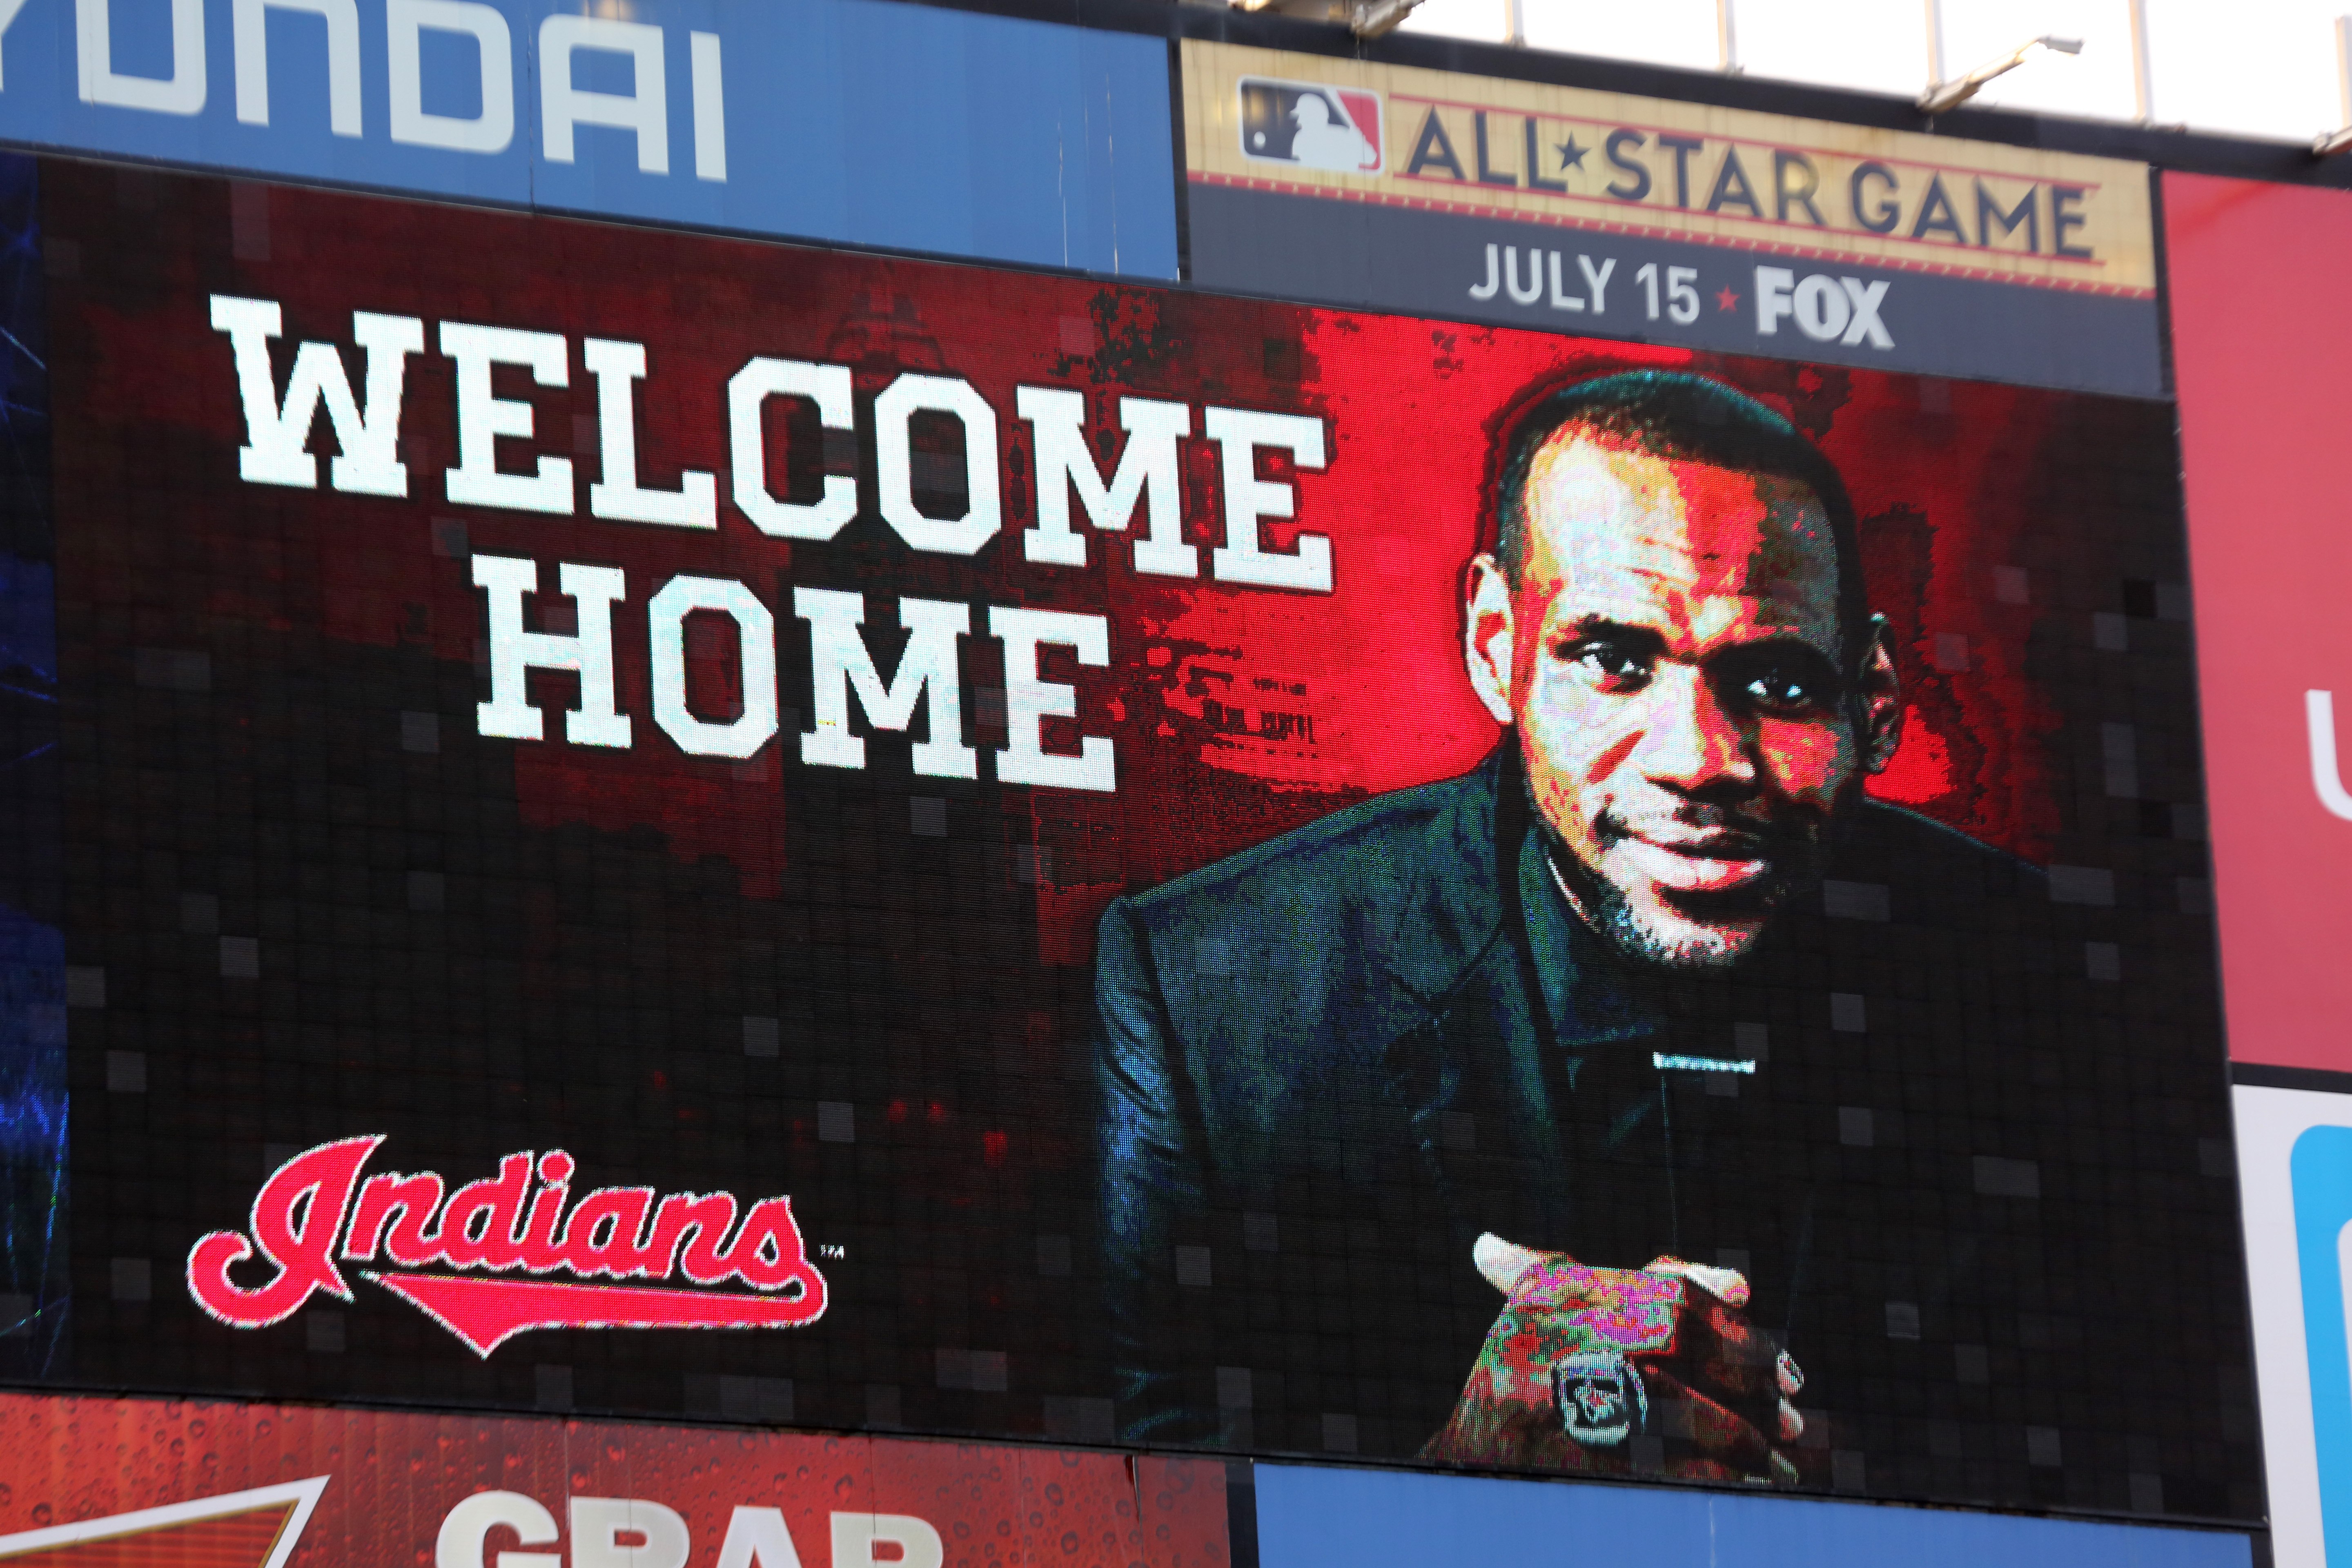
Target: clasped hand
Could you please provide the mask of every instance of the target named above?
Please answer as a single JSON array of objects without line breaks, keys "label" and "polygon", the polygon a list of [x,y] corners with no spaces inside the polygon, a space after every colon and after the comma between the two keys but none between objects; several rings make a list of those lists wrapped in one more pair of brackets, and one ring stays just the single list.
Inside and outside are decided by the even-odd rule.
[{"label": "clasped hand", "polygon": [[1446,1426],[1422,1451],[1424,1458],[1444,1462],[1599,1473],[1631,1473],[1633,1438],[1662,1438],[1664,1474],[1682,1479],[1795,1483],[1801,1479],[1794,1446],[1805,1428],[1790,1399],[1803,1384],[1795,1363],[1746,1319],[1749,1285],[1738,1271],[1661,1257],[1639,1270],[1581,1264],[1569,1254],[1520,1247],[1489,1234],[1479,1237],[1473,1257],[1482,1275],[1507,1297]]}]

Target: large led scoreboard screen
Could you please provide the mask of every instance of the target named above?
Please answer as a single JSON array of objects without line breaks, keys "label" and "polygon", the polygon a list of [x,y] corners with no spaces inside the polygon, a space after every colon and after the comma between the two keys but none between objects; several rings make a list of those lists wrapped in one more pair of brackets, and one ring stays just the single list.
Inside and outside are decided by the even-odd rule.
[{"label": "large led scoreboard screen", "polygon": [[2243,1518],[2256,1509],[2170,426],[2162,405],[60,163],[39,178],[52,403],[64,980],[70,1035],[72,1334],[48,1371],[86,1385],[1024,1435]]}]

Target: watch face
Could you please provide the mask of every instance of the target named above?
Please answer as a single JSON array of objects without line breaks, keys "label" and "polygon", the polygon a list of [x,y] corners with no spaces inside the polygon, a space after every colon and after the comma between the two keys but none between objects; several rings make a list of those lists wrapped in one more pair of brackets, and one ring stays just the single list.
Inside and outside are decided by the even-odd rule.
[{"label": "watch face", "polygon": [[1638,1372],[1622,1352],[1612,1350],[1573,1352],[1555,1366],[1555,1389],[1565,1431],[1572,1440],[1586,1447],[1617,1447],[1645,1429],[1647,1412],[1646,1394]]}]

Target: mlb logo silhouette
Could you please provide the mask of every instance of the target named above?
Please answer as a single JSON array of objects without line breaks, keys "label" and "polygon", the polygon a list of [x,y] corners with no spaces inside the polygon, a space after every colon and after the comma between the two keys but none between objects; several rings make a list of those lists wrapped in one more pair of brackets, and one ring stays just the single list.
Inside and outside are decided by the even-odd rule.
[{"label": "mlb logo silhouette", "polygon": [[1381,173],[1384,163],[1381,99],[1377,93],[1266,79],[1243,78],[1238,84],[1242,151],[1251,160],[1335,172],[1369,174]]}]

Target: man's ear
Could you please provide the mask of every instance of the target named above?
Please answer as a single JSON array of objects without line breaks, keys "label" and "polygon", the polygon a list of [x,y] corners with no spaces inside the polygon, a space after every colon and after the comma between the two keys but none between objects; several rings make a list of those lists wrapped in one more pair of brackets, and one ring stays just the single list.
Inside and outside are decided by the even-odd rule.
[{"label": "man's ear", "polygon": [[1887,625],[1885,616],[1872,616],[1868,647],[1860,666],[1854,701],[1857,745],[1863,767],[1871,774],[1880,773],[1891,763],[1900,742],[1903,715],[1899,680],[1887,644]]},{"label": "man's ear", "polygon": [[1464,652],[1468,677],[1475,691],[1496,721],[1507,725],[1513,721],[1511,700],[1514,650],[1513,597],[1511,588],[1498,563],[1491,554],[1481,553],[1471,562],[1465,574]]}]

